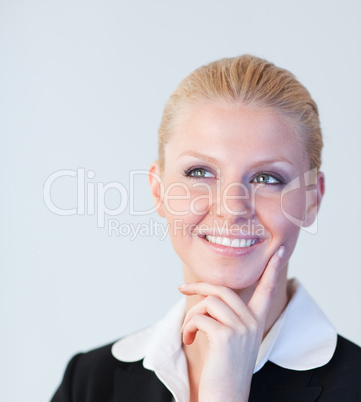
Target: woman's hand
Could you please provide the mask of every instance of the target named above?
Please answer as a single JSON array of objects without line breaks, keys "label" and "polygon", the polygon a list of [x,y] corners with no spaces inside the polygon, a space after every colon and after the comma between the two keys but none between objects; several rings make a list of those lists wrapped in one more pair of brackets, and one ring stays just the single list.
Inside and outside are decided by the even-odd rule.
[{"label": "woman's hand", "polygon": [[198,402],[244,402],[248,400],[253,371],[264,332],[265,322],[277,281],[278,274],[285,249],[282,245],[269,261],[251,299],[247,306],[234,291],[226,287],[216,286],[203,282],[195,282],[182,285],[178,288],[184,295],[199,295],[204,296],[203,300],[192,307],[186,315],[182,328],[184,345],[192,344],[199,330],[207,336],[209,346],[200,379],[198,397]]}]

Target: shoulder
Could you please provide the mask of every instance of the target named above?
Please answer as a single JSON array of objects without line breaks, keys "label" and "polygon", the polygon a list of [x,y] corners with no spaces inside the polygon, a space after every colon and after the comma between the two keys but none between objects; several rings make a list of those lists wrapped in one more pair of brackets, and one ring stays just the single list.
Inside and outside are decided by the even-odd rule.
[{"label": "shoulder", "polygon": [[109,343],[109,344],[96,348],[84,353],[80,353],[74,356],[68,365],[72,365],[73,375],[80,379],[84,377],[107,377],[109,373],[114,371],[116,369],[126,369],[129,363],[123,362],[116,359],[113,357],[111,350],[114,343]]},{"label": "shoulder", "polygon": [[73,359],[75,359],[77,368],[84,368],[85,370],[89,370],[89,367],[93,367],[92,372],[96,371],[101,371],[105,370],[107,371],[122,363],[116,360],[112,355],[111,350],[113,343],[110,343],[103,346],[75,355]]},{"label": "shoulder", "polygon": [[338,341],[336,350],[332,360],[338,361],[338,360],[342,361],[346,360],[351,363],[356,364],[359,368],[361,365],[361,347],[350,341],[338,334]]},{"label": "shoulder", "polygon": [[112,400],[114,389],[114,378],[119,375],[136,372],[139,376],[146,375],[147,370],[143,368],[142,361],[128,363],[117,360],[112,354],[111,350],[114,343],[111,343],[84,353],[78,353],[70,360],[65,371],[62,381],[51,402],[86,401],[100,400],[105,401]]},{"label": "shoulder", "polygon": [[361,401],[361,385],[360,381],[361,365],[361,348],[350,341],[339,335],[335,352],[329,363],[324,366],[313,370],[311,384],[314,385],[318,384],[322,386],[323,390],[320,401]]},{"label": "shoulder", "polygon": [[267,362],[263,368],[253,376],[250,401],[276,400],[279,401],[298,401],[340,402],[338,401],[348,402],[361,401],[361,385],[360,381],[361,365],[361,348],[355,344],[339,335],[337,338],[337,345],[334,353],[330,361],[323,366],[308,370],[294,370],[281,367],[271,362]]},{"label": "shoulder", "polygon": [[357,345],[341,336],[338,335],[336,350],[332,358],[329,363],[322,367],[315,369],[314,378],[315,380],[319,380],[326,383],[333,388],[340,387],[345,388],[357,384],[357,386],[360,391],[360,401],[361,399],[361,386],[359,382],[361,370],[361,348]]}]

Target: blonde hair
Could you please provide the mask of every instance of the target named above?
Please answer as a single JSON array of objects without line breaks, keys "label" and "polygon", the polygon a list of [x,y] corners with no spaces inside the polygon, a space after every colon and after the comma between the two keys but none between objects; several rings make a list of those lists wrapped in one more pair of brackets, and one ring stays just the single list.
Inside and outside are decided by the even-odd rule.
[{"label": "blonde hair", "polygon": [[323,143],[317,105],[305,87],[288,71],[278,67],[266,60],[250,55],[243,55],[238,57],[221,59],[197,69],[182,81],[166,103],[158,133],[158,161],[161,173],[163,172],[165,160],[165,147],[176,125],[186,112],[203,104],[225,102],[238,103],[247,108],[265,108],[281,114],[292,129],[299,134],[310,163],[310,169],[319,169],[321,164],[321,154]]}]

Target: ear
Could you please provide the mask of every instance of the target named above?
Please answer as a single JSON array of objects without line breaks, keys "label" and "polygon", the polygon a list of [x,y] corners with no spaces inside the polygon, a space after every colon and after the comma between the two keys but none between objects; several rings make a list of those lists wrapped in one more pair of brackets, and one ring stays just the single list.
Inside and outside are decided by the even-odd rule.
[{"label": "ear", "polygon": [[325,175],[321,172],[317,172],[316,183],[312,185],[312,189],[307,191],[306,192],[306,208],[304,220],[302,226],[305,227],[311,226],[315,220],[321,204],[321,202],[325,192]]},{"label": "ear", "polygon": [[154,161],[151,165],[149,169],[148,175],[148,179],[150,186],[153,200],[155,209],[161,217],[165,217],[165,212],[163,203],[164,187],[163,181],[160,173],[158,161]]}]

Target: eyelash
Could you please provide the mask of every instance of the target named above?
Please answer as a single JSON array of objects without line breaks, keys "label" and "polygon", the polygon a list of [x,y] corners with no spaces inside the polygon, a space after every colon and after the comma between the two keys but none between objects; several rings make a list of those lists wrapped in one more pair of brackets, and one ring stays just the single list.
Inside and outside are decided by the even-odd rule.
[{"label": "eyelash", "polygon": [[[207,179],[211,179],[215,178],[215,175],[206,168],[202,167],[191,167],[191,168],[184,170],[183,175],[186,177],[197,180]],[[266,175],[278,181],[278,183],[262,183],[262,184],[274,186],[277,185],[281,185],[285,184],[285,182],[283,178],[278,175],[274,173],[263,172],[259,172],[254,176],[253,177],[251,181],[252,182],[258,177],[262,175]],[[207,172],[212,174],[214,177],[201,177],[194,176],[190,175],[195,171],[198,171],[196,170],[203,170]]]},{"label": "eyelash", "polygon": [[[203,167],[191,167],[191,168],[184,170],[183,174],[184,176],[189,178],[198,180],[203,179],[211,179],[215,178],[215,176],[214,174],[207,169]],[[195,171],[198,171],[196,170],[203,170],[209,173],[211,173],[214,177],[203,177],[194,176],[190,175]]]},{"label": "eyelash", "polygon": [[273,186],[278,185],[282,185],[284,184],[284,180],[282,178],[275,174],[274,173],[260,172],[255,176],[253,177],[252,182],[258,177],[263,175],[268,176],[278,181],[278,183],[261,183],[259,184],[271,185]]}]

